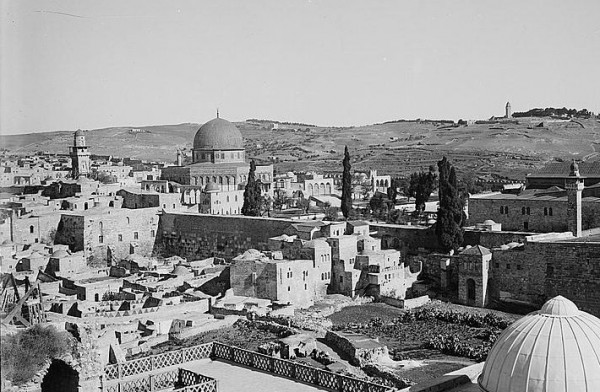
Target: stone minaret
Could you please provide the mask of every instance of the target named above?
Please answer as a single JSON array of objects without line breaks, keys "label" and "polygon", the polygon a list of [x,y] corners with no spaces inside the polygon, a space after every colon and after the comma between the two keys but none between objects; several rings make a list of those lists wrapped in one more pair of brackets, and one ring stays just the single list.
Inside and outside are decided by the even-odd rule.
[{"label": "stone minaret", "polygon": [[510,102],[507,102],[505,108],[505,116],[507,119],[511,118],[512,114],[511,111],[511,107]]},{"label": "stone minaret", "polygon": [[183,166],[183,159],[181,150],[178,149],[177,152],[177,166]]},{"label": "stone minaret", "polygon": [[83,130],[77,130],[74,135],[74,144],[71,148],[70,154],[72,161],[72,176],[75,180],[81,176],[86,177],[90,174],[90,154],[86,145],[85,136]]},{"label": "stone minaret", "polygon": [[568,231],[572,232],[574,236],[581,237],[582,233],[582,192],[584,188],[584,182],[580,175],[578,165],[574,160],[571,165],[569,177],[566,179],[565,184],[567,192],[567,219]]}]

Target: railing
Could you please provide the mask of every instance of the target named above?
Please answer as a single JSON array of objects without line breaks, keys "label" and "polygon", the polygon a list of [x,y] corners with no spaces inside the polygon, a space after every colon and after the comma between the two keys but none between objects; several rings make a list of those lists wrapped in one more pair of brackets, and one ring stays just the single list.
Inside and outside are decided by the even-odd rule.
[{"label": "railing", "polygon": [[141,373],[153,371],[175,365],[178,365],[204,358],[209,358],[213,349],[213,342],[199,345],[142,358],[111,365],[105,366],[105,379],[107,381],[135,375]]},{"label": "railing", "polygon": [[[386,392],[391,389],[385,386],[334,373],[291,361],[277,358],[217,342],[213,342],[164,353],[108,366],[105,367],[106,392],[113,392],[153,391],[159,389],[152,389],[150,376],[128,381],[121,381],[121,378],[148,372],[154,372],[159,369],[181,364],[205,358],[219,359],[232,362],[291,379],[339,392]],[[217,392],[216,380],[180,368],[178,375],[182,381],[189,382],[193,379],[198,384],[186,386],[185,392]],[[123,383],[135,383],[131,386],[122,386],[129,389],[108,389]],[[118,380],[111,384],[111,380]]]},{"label": "railing", "polygon": [[116,380],[104,385],[103,391],[110,392],[149,392],[178,389],[176,391],[189,392],[217,392],[217,380],[204,376],[185,369],[179,368],[180,369],[157,373],[150,374],[129,380]]},{"label": "railing", "polygon": [[310,366],[282,359],[277,358],[232,346],[228,346],[214,341],[212,358],[216,358],[226,360],[271,373],[335,391],[344,392],[357,392],[361,391],[370,392],[385,392],[391,389],[388,387],[318,369]]}]

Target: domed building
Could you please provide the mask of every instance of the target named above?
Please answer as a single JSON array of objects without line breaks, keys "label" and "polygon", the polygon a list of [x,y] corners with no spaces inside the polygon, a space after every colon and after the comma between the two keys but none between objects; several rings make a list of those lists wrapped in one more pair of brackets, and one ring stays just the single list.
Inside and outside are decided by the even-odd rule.
[{"label": "domed building", "polygon": [[574,303],[560,295],[546,302],[539,311],[531,313],[515,322],[502,333],[489,353],[478,382],[482,392],[565,392],[572,391],[585,392],[600,391],[600,319],[578,309]]},{"label": "domed building", "polygon": [[441,377],[414,386],[409,390],[428,390],[442,392],[591,392],[600,391],[600,319],[588,313],[579,310],[573,302],[562,296],[556,296],[545,303],[540,310],[530,313],[511,324],[502,332],[489,352],[485,362],[468,366],[446,374]]},{"label": "domed building", "polygon": [[[178,183],[174,188],[183,193],[183,204],[199,204],[199,212],[215,214],[240,214],[243,203],[243,197],[244,187],[247,180],[250,165],[246,161],[244,142],[241,132],[235,125],[228,121],[219,117],[217,112],[217,117],[201,126],[195,134],[192,152],[192,163],[188,165],[180,165],[167,167],[162,170],[162,179]],[[268,194],[272,193],[273,165],[260,166],[256,165],[255,178],[262,183],[262,191]]]}]

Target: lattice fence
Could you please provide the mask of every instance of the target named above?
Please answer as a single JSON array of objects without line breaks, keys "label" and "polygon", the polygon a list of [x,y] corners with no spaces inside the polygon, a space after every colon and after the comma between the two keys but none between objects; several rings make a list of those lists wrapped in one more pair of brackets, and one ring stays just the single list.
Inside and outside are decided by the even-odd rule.
[{"label": "lattice fence", "polygon": [[353,378],[340,375],[287,360],[271,357],[270,356],[215,342],[213,344],[213,358],[217,358],[256,368],[257,369],[273,373],[277,375],[297,380],[309,384],[315,385],[338,392],[386,392],[391,389],[388,387]]},{"label": "lattice fence", "polygon": [[[134,392],[150,390],[148,383],[151,377],[147,376],[125,381],[121,378],[144,373],[209,357],[233,362],[309,384],[316,385],[333,391],[344,392],[387,392],[391,388],[350,377],[344,376],[290,361],[215,342],[169,352],[105,367],[105,380],[110,382],[103,387],[106,392]],[[152,390],[159,390],[176,382],[187,392],[217,392],[217,381],[181,368],[179,371],[166,372],[152,375],[153,379]],[[109,381],[120,379],[115,384]],[[124,388],[130,389],[118,389],[119,384]]]},{"label": "lattice fence", "polygon": [[105,380],[109,381],[152,371],[164,368],[171,366],[183,364],[192,361],[210,357],[214,346],[211,342],[179,350],[171,351],[135,360],[127,361],[119,364],[107,365],[105,368]]},{"label": "lattice fence", "polygon": [[103,390],[107,392],[144,392],[173,390],[176,386],[178,391],[193,392],[217,392],[217,383],[215,379],[180,368],[180,369],[165,372],[146,375],[141,377],[129,380],[118,380],[104,385]]}]

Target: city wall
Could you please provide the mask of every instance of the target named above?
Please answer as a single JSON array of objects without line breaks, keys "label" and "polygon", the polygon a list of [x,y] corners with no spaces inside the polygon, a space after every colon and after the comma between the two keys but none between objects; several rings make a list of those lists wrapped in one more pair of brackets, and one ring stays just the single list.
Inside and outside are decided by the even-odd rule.
[{"label": "city wall", "polygon": [[214,256],[230,259],[252,248],[259,250],[268,250],[268,239],[282,234],[295,221],[284,219],[236,216],[219,216],[199,214],[164,213],[161,217],[158,229],[157,242],[155,246],[157,253],[175,254],[190,260],[195,260]]}]

